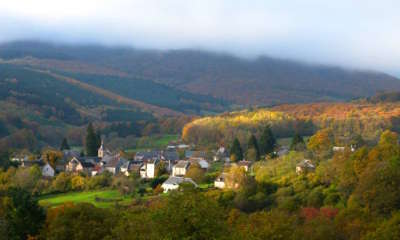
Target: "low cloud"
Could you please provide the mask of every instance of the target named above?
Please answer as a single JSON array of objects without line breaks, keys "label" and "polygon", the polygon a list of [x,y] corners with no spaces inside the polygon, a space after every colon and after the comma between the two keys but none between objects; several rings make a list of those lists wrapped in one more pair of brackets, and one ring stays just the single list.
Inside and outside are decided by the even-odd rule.
[{"label": "low cloud", "polygon": [[135,47],[163,49],[196,48],[227,52],[246,57],[253,57],[263,55],[320,63],[379,70],[400,75],[400,37],[398,29],[400,2],[385,0],[377,1],[363,0],[348,1],[344,0],[331,1],[307,0],[256,1],[202,0],[147,0],[139,1],[117,0],[68,0],[63,1],[43,0],[15,0],[11,1],[0,1],[0,42],[28,39],[38,39],[48,41],[70,43],[92,43],[110,45],[126,45]]}]

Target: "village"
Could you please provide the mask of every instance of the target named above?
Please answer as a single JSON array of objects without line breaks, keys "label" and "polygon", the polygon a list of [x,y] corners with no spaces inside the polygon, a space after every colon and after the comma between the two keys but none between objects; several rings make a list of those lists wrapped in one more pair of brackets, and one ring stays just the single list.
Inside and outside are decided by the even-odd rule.
[{"label": "village", "polygon": [[[199,184],[193,179],[187,176],[190,168],[198,168],[204,173],[209,171],[211,165],[217,166],[216,172],[218,173],[212,184],[207,186],[219,189],[230,188],[238,188],[238,183],[227,183],[227,176],[232,168],[238,168],[245,174],[252,176],[252,166],[254,161],[243,159],[239,161],[232,161],[228,149],[222,146],[215,150],[210,152],[200,150],[196,150],[195,146],[181,143],[179,144],[171,144],[160,150],[150,149],[136,152],[132,159],[128,159],[121,156],[120,152],[113,152],[106,148],[103,140],[97,152],[97,156],[83,156],[79,151],[67,149],[62,151],[62,158],[53,165],[41,158],[37,159],[32,159],[27,156],[15,156],[11,158],[12,162],[17,164],[21,168],[25,168],[36,166],[40,168],[42,177],[51,179],[62,173],[66,173],[72,175],[81,175],[87,177],[97,176],[103,173],[107,173],[113,176],[136,176],[145,181],[149,181],[163,175],[169,177],[161,183],[161,187],[164,193],[178,189],[181,184],[185,183],[197,188]],[[298,163],[293,171],[299,175],[315,171],[315,165],[310,159],[304,159]],[[289,153],[289,146],[280,146],[273,152],[277,157],[281,157]],[[336,152],[345,151],[345,147],[332,146],[332,151]],[[349,150],[355,151],[352,145]]]}]

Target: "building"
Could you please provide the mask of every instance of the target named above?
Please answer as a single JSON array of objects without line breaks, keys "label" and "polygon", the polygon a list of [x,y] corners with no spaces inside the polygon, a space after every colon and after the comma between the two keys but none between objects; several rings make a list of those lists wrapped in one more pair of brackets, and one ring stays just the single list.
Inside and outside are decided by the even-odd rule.
[{"label": "building", "polygon": [[230,161],[229,154],[225,147],[220,147],[216,152],[213,159],[215,161],[223,161],[228,162]]},{"label": "building", "polygon": [[312,160],[305,159],[296,165],[296,172],[297,174],[301,174],[314,171],[315,169],[315,165],[310,161]]},{"label": "building", "polygon": [[109,172],[113,174],[114,175],[118,174],[120,172],[121,168],[124,164],[128,162],[126,159],[120,157],[119,153],[118,155],[113,156],[111,159],[106,162],[103,162],[103,166],[104,170]]},{"label": "building", "polygon": [[143,178],[150,179],[155,178],[156,174],[157,168],[160,162],[158,159],[154,159],[146,162],[142,165],[139,171],[140,171],[140,177]]},{"label": "building", "polygon": [[55,173],[55,169],[48,163],[45,164],[45,165],[41,167],[41,172],[43,177],[54,177]]},{"label": "building", "polygon": [[164,192],[165,193],[169,191],[178,189],[180,184],[184,183],[185,182],[193,184],[196,188],[198,185],[190,178],[188,178],[171,176],[160,186],[163,188]]},{"label": "building", "polygon": [[160,160],[161,158],[161,151],[151,150],[153,151],[140,151],[135,154],[134,161],[138,162],[142,162],[149,161],[157,159]]},{"label": "building", "polygon": [[173,166],[172,171],[172,176],[185,176],[190,165],[190,163],[189,161],[179,160],[178,163]]},{"label": "building", "polygon": [[78,158],[74,157],[68,162],[65,168],[65,171],[75,173],[80,172],[84,172],[90,175],[91,175],[92,171],[94,168],[96,164],[94,159],[92,158],[87,158],[89,159],[83,158]]},{"label": "building", "polygon": [[99,158],[103,158],[107,155],[111,155],[111,152],[107,149],[104,147],[104,143],[102,139],[101,144],[101,145],[98,150],[98,156]]},{"label": "building", "polygon": [[251,161],[241,160],[243,161],[240,161],[236,164],[240,167],[243,167],[246,172],[248,172],[250,170],[252,163]]},{"label": "building", "polygon": [[214,187],[221,189],[225,188],[225,174],[223,173],[217,177],[214,182]]}]

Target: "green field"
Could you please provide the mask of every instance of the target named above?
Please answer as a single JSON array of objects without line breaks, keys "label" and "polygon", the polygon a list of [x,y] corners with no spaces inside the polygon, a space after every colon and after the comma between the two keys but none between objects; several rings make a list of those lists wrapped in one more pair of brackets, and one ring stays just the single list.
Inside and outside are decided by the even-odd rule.
[{"label": "green field", "polygon": [[121,205],[127,205],[132,201],[132,197],[127,196],[123,196],[116,190],[101,190],[97,191],[77,192],[62,193],[62,194],[48,195],[40,198],[39,204],[43,206],[51,207],[59,205],[67,202],[74,203],[90,203],[96,206],[96,207],[100,207],[105,208],[114,206],[117,202]]},{"label": "green field", "polygon": [[173,141],[178,141],[180,137],[179,135],[163,135],[159,136],[148,136],[140,138],[140,139],[137,144],[136,148],[127,149],[124,151],[129,152],[135,152],[143,150],[152,149],[160,149],[165,148],[168,144],[169,143]]}]

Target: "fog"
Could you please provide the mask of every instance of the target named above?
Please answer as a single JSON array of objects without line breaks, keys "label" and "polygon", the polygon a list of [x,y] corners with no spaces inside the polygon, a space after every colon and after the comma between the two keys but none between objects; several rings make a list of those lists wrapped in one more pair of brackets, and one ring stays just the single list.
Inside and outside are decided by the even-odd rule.
[{"label": "fog", "polygon": [[74,44],[101,44],[111,46],[130,46],[138,48],[170,49],[193,48],[226,52],[249,58],[261,55],[299,60],[316,63],[331,64],[349,67],[379,70],[400,76],[400,13],[400,1],[341,0],[331,1],[312,0],[248,1],[237,0],[233,1],[223,0],[172,0],[146,1],[110,0],[35,0],[0,0],[0,42],[29,39]]}]

